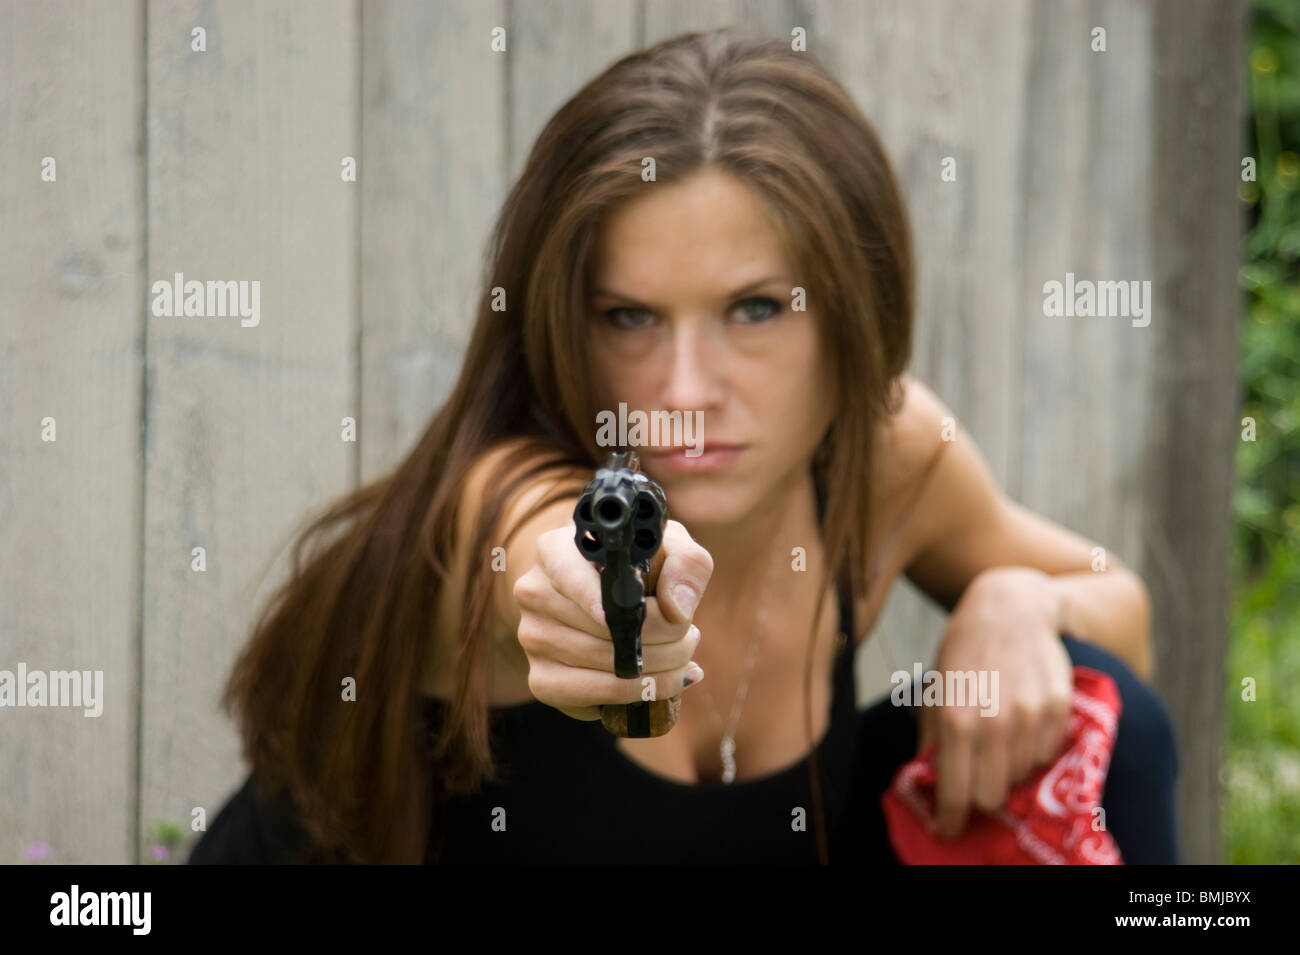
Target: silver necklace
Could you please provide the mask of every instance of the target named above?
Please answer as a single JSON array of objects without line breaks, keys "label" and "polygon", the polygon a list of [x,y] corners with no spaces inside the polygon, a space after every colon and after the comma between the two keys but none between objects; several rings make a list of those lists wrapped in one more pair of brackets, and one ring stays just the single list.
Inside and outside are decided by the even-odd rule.
[{"label": "silver necklace", "polygon": [[736,773],[734,736],[740,713],[746,698],[751,673],[762,639],[763,624],[766,620],[767,600],[771,590],[765,587],[764,597],[760,602],[753,629],[750,636],[750,645],[727,724],[723,727],[716,711],[716,706],[706,681],[700,684],[708,698],[710,716],[722,731],[720,753],[723,769],[721,781],[727,785],[734,781]]}]

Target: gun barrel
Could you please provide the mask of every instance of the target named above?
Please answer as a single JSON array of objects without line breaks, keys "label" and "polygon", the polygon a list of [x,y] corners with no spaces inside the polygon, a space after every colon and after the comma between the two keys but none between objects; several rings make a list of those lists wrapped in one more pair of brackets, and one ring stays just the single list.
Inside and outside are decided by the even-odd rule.
[{"label": "gun barrel", "polygon": [[607,531],[614,531],[624,528],[630,521],[635,503],[636,491],[631,482],[624,480],[603,487],[594,495],[593,506],[595,520]]}]

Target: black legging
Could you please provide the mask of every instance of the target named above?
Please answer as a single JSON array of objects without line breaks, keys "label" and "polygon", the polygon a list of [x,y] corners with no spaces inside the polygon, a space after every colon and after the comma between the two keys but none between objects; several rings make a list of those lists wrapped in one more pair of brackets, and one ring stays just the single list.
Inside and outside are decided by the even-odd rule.
[{"label": "black legging", "polygon": [[[1102,799],[1107,826],[1126,864],[1178,864],[1175,788],[1177,752],[1174,728],[1163,703],[1151,688],[1140,680],[1119,657],[1095,645],[1061,634],[1072,663],[1105,672],[1115,680],[1123,705]],[[848,814],[857,860],[883,863],[898,862],[887,837],[879,800],[900,766],[916,755],[916,726],[909,706],[895,706],[888,696],[861,712],[862,730],[852,806],[869,808]]]}]

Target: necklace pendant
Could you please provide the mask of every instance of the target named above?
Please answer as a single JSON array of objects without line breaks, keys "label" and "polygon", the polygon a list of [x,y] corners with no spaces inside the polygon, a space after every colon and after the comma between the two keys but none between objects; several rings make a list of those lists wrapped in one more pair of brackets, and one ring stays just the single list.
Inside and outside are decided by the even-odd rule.
[{"label": "necklace pendant", "polygon": [[733,738],[728,735],[722,738],[720,751],[723,767],[722,782],[729,784],[735,780],[736,768],[734,757],[735,744]]}]

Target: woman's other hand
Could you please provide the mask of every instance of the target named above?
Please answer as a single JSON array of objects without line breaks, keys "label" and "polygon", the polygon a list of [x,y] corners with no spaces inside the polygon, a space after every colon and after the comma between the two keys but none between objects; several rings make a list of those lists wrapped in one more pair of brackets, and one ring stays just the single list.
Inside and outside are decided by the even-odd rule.
[{"label": "woman's other hand", "polygon": [[1073,691],[1072,665],[1059,633],[1059,597],[1045,583],[1045,575],[1031,568],[1010,567],[987,571],[972,582],[952,612],[940,645],[934,668],[940,673],[965,670],[996,677],[992,706],[984,707],[978,700],[965,700],[965,705],[919,706],[919,753],[937,739],[936,811],[939,834],[952,839],[965,828],[971,806],[992,813],[1005,804],[1011,788],[1056,757],[1066,738]]}]

